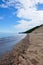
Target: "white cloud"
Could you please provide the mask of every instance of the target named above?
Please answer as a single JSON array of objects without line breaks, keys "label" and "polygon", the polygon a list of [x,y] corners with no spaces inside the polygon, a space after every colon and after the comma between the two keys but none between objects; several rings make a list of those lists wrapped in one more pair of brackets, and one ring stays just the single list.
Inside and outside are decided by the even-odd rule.
[{"label": "white cloud", "polygon": [[15,1],[13,0],[1,0],[5,3],[0,4],[0,7],[3,8],[9,8],[9,7],[14,5]]},{"label": "white cloud", "polygon": [[19,5],[17,0],[1,0],[5,3],[0,4],[1,9],[2,8],[6,8],[15,7],[15,5],[18,6],[21,4],[19,2]]},{"label": "white cloud", "polygon": [[[2,4],[3,9],[4,7],[7,8],[5,7],[10,7],[10,6],[14,7],[18,9],[18,11],[13,13],[13,16],[16,12],[17,13],[17,17],[18,17],[22,20],[17,21],[20,23],[16,25],[14,25],[14,29],[17,31],[24,31],[38,25],[43,24],[43,9],[42,11],[38,10],[37,9],[36,4],[41,3],[43,3],[43,0],[9,0],[6,2],[6,0],[2,0],[5,2],[7,3],[6,4]],[[30,18],[31,21],[29,21]],[[27,20],[28,20],[28,21],[27,22]]]},{"label": "white cloud", "polygon": [[[17,5],[18,8],[17,17],[21,18],[22,20],[17,21],[21,23],[19,24],[14,26],[14,28],[15,28],[20,31],[24,31],[38,25],[43,24],[43,9],[42,11],[38,10],[37,9],[36,4],[41,3],[43,3],[43,0],[17,0],[24,6],[21,8],[20,9]],[[31,19],[31,21],[27,20],[29,21],[23,19]]]},{"label": "white cloud", "polygon": [[9,7],[5,4],[1,4],[0,7],[3,8],[7,8]]},{"label": "white cloud", "polygon": [[30,22],[23,20],[19,21],[18,20],[19,24],[15,25],[14,28],[16,32],[20,32],[25,31],[34,27],[38,25],[41,25],[42,23],[43,22],[39,22],[33,21],[35,22],[31,21],[33,22],[29,21]]},{"label": "white cloud", "polygon": [[28,24],[27,23],[29,22],[22,20],[18,22],[20,23],[13,27],[17,30],[18,28],[18,31],[23,31],[27,29],[28,28]]},{"label": "white cloud", "polygon": [[43,3],[43,0],[39,0],[40,3]]}]

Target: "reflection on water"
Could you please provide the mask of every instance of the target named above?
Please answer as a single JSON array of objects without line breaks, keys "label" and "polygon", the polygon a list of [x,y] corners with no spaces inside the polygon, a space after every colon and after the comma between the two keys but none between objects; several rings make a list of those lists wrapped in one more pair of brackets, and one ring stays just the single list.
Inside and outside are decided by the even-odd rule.
[{"label": "reflection on water", "polygon": [[27,35],[25,34],[8,34],[10,35],[6,34],[2,35],[4,34],[0,34],[0,55],[3,54],[8,51],[12,49],[14,44],[16,44],[22,39]]}]

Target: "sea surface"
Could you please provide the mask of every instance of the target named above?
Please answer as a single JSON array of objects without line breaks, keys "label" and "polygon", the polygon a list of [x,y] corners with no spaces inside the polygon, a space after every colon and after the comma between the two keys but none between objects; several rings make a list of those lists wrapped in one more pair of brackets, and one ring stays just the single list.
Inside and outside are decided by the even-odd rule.
[{"label": "sea surface", "polygon": [[26,36],[26,34],[17,34],[5,33],[0,33],[0,55],[1,55],[13,49],[13,46],[16,44]]}]

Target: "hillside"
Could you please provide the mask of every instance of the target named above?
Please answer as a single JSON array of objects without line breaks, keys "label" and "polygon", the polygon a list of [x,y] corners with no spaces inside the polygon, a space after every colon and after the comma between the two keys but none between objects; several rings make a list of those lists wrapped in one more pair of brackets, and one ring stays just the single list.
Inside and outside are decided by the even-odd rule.
[{"label": "hillside", "polygon": [[27,36],[23,39],[16,45],[15,44],[15,48],[13,48],[13,50],[4,56],[3,57],[0,61],[0,65],[43,65],[43,25],[39,26],[38,25],[38,29],[37,27],[33,29],[35,30],[33,31],[32,32],[27,34]]},{"label": "hillside", "polygon": [[[43,25],[37,26],[31,29],[26,31],[22,33],[30,33],[33,32],[34,30],[40,29],[42,32],[43,30],[41,30],[41,29],[43,29]],[[40,28],[41,28],[41,29]]]}]

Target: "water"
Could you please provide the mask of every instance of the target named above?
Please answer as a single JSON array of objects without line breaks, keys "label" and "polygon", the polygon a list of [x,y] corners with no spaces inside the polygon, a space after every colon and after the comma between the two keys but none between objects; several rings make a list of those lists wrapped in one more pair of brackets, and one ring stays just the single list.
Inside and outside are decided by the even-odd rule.
[{"label": "water", "polygon": [[26,36],[26,34],[6,34],[2,33],[4,34],[0,34],[0,55],[1,55],[11,50],[15,44],[16,44]]}]

